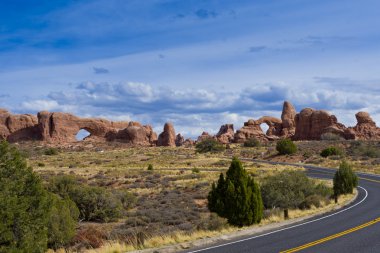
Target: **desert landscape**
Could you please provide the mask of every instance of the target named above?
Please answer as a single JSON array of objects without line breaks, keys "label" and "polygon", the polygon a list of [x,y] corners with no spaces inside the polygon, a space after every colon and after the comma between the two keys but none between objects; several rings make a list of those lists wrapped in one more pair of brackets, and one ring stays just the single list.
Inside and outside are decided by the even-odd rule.
[{"label": "desert landscape", "polygon": [[0,0],[0,253],[212,253],[379,252],[380,244],[380,86],[379,1],[236,0],[175,0]]},{"label": "desert landscape", "polygon": [[[267,179],[283,173],[304,172],[303,167],[290,165],[313,165],[337,169],[342,160],[348,161],[356,169],[370,173],[380,174],[379,129],[367,113],[361,112],[356,114],[358,122],[355,127],[346,127],[338,122],[335,116],[320,110],[304,109],[298,114],[289,102],[284,102],[281,119],[265,116],[257,120],[250,120],[240,129],[235,132],[232,124],[224,124],[215,136],[204,132],[195,140],[187,139],[176,133],[172,124],[167,122],[158,137],[150,125],[144,126],[136,122],[112,122],[101,119],[82,119],[66,113],[39,112],[37,117],[29,114],[14,115],[2,110],[2,137],[18,149],[41,179],[48,190],[58,195],[67,194],[77,205],[79,212],[79,221],[70,240],[53,247],[59,253],[63,247],[70,252],[118,252],[171,246],[178,250],[188,247],[186,243],[201,239],[234,233],[243,229],[229,224],[227,220],[209,211],[208,198],[212,183],[217,181],[220,174],[227,171],[233,157],[241,158],[244,170],[260,184],[264,184]],[[351,200],[354,195],[343,196],[336,205],[331,198],[333,193],[331,180],[311,180],[322,190],[289,211],[291,219],[306,217],[338,208]],[[260,227],[285,221],[281,208],[266,208]],[[276,146],[282,140],[294,140],[296,150],[287,154],[281,154]],[[91,134],[82,141],[76,141],[76,133],[85,128]],[[273,165],[263,163],[259,161],[281,162],[289,165]],[[266,124],[270,127],[265,134],[261,128],[260,124]]]}]

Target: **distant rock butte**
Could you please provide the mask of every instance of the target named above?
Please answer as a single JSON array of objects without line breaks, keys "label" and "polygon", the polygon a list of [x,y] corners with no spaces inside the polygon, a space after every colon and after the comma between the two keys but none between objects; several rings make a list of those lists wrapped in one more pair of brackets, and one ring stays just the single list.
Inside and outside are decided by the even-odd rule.
[{"label": "distant rock butte", "polygon": [[197,142],[203,141],[207,139],[214,139],[216,138],[212,136],[207,132],[202,132],[202,134],[197,138]]},{"label": "distant rock butte", "polygon": [[172,124],[171,123],[167,123],[164,125],[164,129],[162,133],[158,136],[157,145],[158,146],[166,146],[175,147],[176,145],[176,136],[174,128]]},{"label": "distant rock butte", "polygon": [[221,126],[219,131],[216,135],[216,139],[221,143],[225,144],[230,143],[234,140],[234,129],[233,124],[226,124]]},{"label": "distant rock butte", "polygon": [[[77,141],[76,136],[81,129],[87,130],[91,134],[85,139],[103,142],[121,142],[136,146],[190,146],[195,143],[190,139],[186,139],[180,134],[176,135],[174,127],[171,123],[166,123],[162,133],[157,137],[151,125],[143,125],[137,122],[114,122],[103,119],[91,118],[81,118],[68,113],[42,111],[36,115],[24,114],[18,115],[12,114],[6,110],[0,108],[0,139],[4,139],[10,142],[29,141],[41,141],[58,145]],[[251,138],[255,138],[263,142],[275,140],[282,138],[290,138],[294,140],[320,140],[324,134],[331,133],[345,139],[368,140],[380,140],[380,130],[367,112],[359,112],[355,115],[357,120],[356,126],[347,127],[337,121],[337,117],[326,111],[306,108],[297,113],[291,102],[284,101],[281,118],[264,116],[256,120],[251,119],[244,123],[244,126],[235,132],[233,124],[225,124],[221,126],[219,131],[214,137],[205,131],[198,137],[197,142],[212,138],[224,144],[233,143],[242,143]],[[265,123],[269,128],[265,134],[261,127]]]},{"label": "distant rock butte", "polygon": [[91,134],[85,139],[101,141],[117,141],[137,145],[155,145],[157,141],[157,136],[150,125],[144,126],[137,122],[114,122],[103,119],[83,118],[77,117],[71,114],[58,112],[48,112],[44,111],[35,116],[27,114],[19,115],[14,115],[4,110],[0,110],[0,137],[11,142],[26,141],[33,140],[38,141],[42,141],[55,144],[63,144],[77,141],[76,136],[81,129],[84,129]]},{"label": "distant rock butte", "polygon": [[367,112],[359,112],[355,115],[357,120],[357,125],[349,128],[350,131],[355,134],[355,139],[374,140],[379,140],[380,138],[380,128],[377,127],[375,123]]},{"label": "distant rock butte", "polygon": [[185,142],[185,140],[183,136],[179,133],[180,134],[177,134],[175,141],[175,145],[178,147],[183,146]]}]

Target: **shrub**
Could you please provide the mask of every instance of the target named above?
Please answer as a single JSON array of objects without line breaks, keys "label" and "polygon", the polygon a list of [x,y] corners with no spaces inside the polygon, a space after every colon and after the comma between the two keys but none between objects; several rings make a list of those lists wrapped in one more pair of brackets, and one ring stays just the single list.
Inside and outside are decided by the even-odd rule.
[{"label": "shrub", "polygon": [[353,189],[358,186],[358,178],[354,172],[353,173],[352,167],[350,164],[345,161],[343,161],[340,165],[339,169],[336,172],[333,179],[333,186],[335,198],[342,194],[344,194],[353,193]]},{"label": "shrub", "polygon": [[50,207],[49,203],[48,192],[44,189],[40,179],[27,164],[25,160],[15,148],[9,146],[7,142],[4,141],[0,143],[0,225],[0,252],[45,252],[47,248],[47,243],[48,239],[47,230],[48,216]]},{"label": "shrub", "polygon": [[114,221],[118,219],[121,215],[122,208],[122,204],[120,200],[115,197],[112,193],[104,188],[84,185],[74,188],[70,193],[70,198],[75,202],[79,209],[80,213],[80,219],[83,219],[87,221],[92,221],[105,222]]},{"label": "shrub", "polygon": [[336,147],[332,147],[334,146],[330,147],[329,147],[323,150],[322,151],[320,154],[321,156],[327,158],[325,157],[334,156],[339,156],[343,155],[343,152],[340,148]]},{"label": "shrub", "polygon": [[153,171],[153,169],[154,169],[152,164],[149,164],[147,170],[149,171]]},{"label": "shrub", "polygon": [[279,153],[281,155],[288,155],[293,154],[297,152],[297,147],[294,142],[289,139],[282,139],[277,142],[276,149]]},{"label": "shrub", "polygon": [[313,206],[317,207],[318,209],[321,205],[321,203],[324,199],[325,200],[322,196],[314,194],[313,195],[307,196],[304,201],[304,202],[300,204],[300,208],[303,209],[309,209]]},{"label": "shrub", "polygon": [[330,198],[333,194],[333,189],[329,187],[322,183],[320,183],[315,186],[315,194],[328,198]]},{"label": "shrub", "polygon": [[332,141],[336,141],[343,140],[345,139],[340,136],[336,134],[332,133],[325,133],[321,135],[321,140]]},{"label": "shrub", "polygon": [[310,202],[316,197],[309,197],[313,195],[317,195],[323,197],[330,197],[330,192],[326,186],[320,184],[316,185],[314,180],[309,179],[302,171],[283,171],[281,173],[269,176],[264,179],[261,187],[264,206],[271,209],[276,208],[287,210],[291,208],[308,208],[316,202]]},{"label": "shrub", "polygon": [[47,148],[44,152],[45,155],[49,155],[50,156],[54,155],[58,155],[59,152],[58,151],[56,148]]},{"label": "shrub", "polygon": [[92,225],[93,226],[89,226],[81,228],[78,232],[74,239],[75,243],[79,244],[80,247],[91,248],[98,248],[102,246],[107,238],[107,237],[103,230],[97,227]]},{"label": "shrub", "polygon": [[200,173],[200,169],[195,167],[193,168],[192,169],[192,173]]},{"label": "shrub", "polygon": [[48,245],[50,248],[57,249],[64,246],[68,244],[75,235],[77,223],[79,215],[79,211],[76,205],[72,200],[68,199],[61,199],[57,194],[51,194],[50,198],[50,202],[52,206],[49,217],[48,228]]},{"label": "shrub", "polygon": [[74,176],[65,176],[56,177],[50,184],[49,187],[51,191],[59,195],[63,198],[69,198],[74,201],[78,208],[80,213],[79,218],[88,221],[108,222],[117,220],[121,215],[123,209],[132,206],[134,202],[134,196],[125,191],[121,192],[117,191],[114,192],[101,187],[78,184]]},{"label": "shrub", "polygon": [[40,167],[45,167],[45,163],[41,162],[38,162],[37,166]]},{"label": "shrub", "polygon": [[234,157],[226,174],[226,178],[225,179],[223,173],[221,173],[217,184],[213,183],[212,188],[208,196],[208,207],[211,212],[215,212],[220,216],[226,218],[230,224],[238,226],[250,225],[254,223],[258,223],[261,221],[263,213],[263,207],[260,189],[258,185],[251,176],[249,176],[239,160]]},{"label": "shrub", "polygon": [[199,153],[215,152],[219,152],[225,150],[225,147],[220,143],[216,140],[211,138],[207,138],[209,139],[206,139],[197,143],[196,146],[196,151]]},{"label": "shrub", "polygon": [[261,143],[260,145],[260,141],[255,138],[249,138],[251,139],[247,139],[244,143],[244,145],[243,143],[244,147],[260,147]]}]

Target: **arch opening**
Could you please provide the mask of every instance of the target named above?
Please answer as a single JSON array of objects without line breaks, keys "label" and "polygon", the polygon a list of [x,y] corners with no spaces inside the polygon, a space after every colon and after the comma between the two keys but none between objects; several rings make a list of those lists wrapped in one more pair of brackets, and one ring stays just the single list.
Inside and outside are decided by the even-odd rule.
[{"label": "arch opening", "polygon": [[269,125],[267,123],[263,122],[264,123],[260,124],[260,127],[264,133],[265,134],[267,134],[268,128],[269,130]]},{"label": "arch opening", "polygon": [[91,133],[85,129],[80,129],[76,135],[76,137],[75,135],[77,141],[82,141],[84,140],[91,135]]}]

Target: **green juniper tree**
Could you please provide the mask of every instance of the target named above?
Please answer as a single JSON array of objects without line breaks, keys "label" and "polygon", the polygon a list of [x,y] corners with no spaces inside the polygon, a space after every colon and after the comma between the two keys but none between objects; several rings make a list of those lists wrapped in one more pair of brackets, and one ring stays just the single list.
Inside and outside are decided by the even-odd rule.
[{"label": "green juniper tree", "polygon": [[229,169],[226,174],[225,178],[222,172],[217,184],[213,183],[212,188],[208,196],[208,206],[210,211],[215,212],[220,216],[226,218],[230,224],[238,226],[250,225],[254,223],[259,223],[263,215],[263,204],[260,189],[258,185],[251,176],[249,176],[239,160],[237,158],[233,158]]},{"label": "green juniper tree", "polygon": [[358,186],[358,179],[357,175],[353,172],[352,167],[348,162],[344,161],[340,163],[340,165],[338,170],[336,172],[333,179],[333,185],[335,201],[337,202],[338,197],[339,195],[353,193],[353,189]]},{"label": "green juniper tree", "polygon": [[40,179],[27,164],[18,151],[3,140],[0,144],[0,234],[0,252],[45,252],[47,247],[48,235],[47,231],[48,215],[50,209],[48,192],[44,189]]},{"label": "green juniper tree", "polygon": [[74,202],[67,199],[62,199],[58,196],[47,191],[44,187],[40,179],[27,164],[25,160],[17,149],[10,146],[6,141],[0,142],[0,233],[0,252],[25,253],[39,253],[45,252],[48,246],[54,248],[62,247],[69,242],[75,233],[76,226],[79,212]]}]

